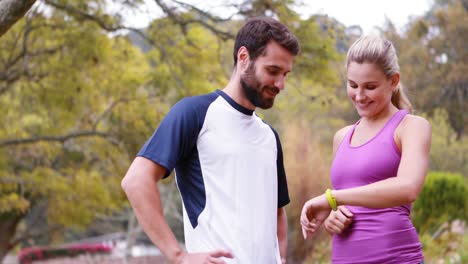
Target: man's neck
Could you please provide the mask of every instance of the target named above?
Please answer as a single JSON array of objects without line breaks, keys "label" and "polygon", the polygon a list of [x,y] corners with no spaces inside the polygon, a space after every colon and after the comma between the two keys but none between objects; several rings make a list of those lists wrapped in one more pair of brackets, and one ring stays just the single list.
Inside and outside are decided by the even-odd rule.
[{"label": "man's neck", "polygon": [[227,86],[222,90],[237,103],[242,106],[250,110],[255,110],[256,108],[245,96],[243,92],[240,84],[240,80],[232,79],[231,79]]}]

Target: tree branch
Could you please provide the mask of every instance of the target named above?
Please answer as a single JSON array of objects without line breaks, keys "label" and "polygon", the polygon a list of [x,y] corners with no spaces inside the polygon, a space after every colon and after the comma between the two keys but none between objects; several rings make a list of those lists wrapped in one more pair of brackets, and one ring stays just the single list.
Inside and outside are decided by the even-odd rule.
[{"label": "tree branch", "polygon": [[185,19],[175,12],[176,8],[170,7],[161,0],[155,0],[156,4],[164,11],[173,22],[179,25],[184,33],[184,35],[187,31],[187,25],[194,23],[199,24],[203,26],[212,32],[219,37],[224,40],[233,39],[234,35],[229,32],[224,31],[217,28],[210,24],[208,21],[217,22],[217,23],[229,20],[218,17],[210,14],[190,4],[177,1],[172,1],[183,7],[200,15],[202,17],[199,19]]},{"label": "tree branch", "polygon": [[98,125],[104,118],[110,114],[117,105],[117,104],[128,101],[127,99],[121,98],[117,100],[112,102],[111,102],[107,109],[100,115],[98,116],[93,125],[93,130],[96,130]]},{"label": "tree branch", "polygon": [[104,21],[95,15],[87,13],[77,8],[70,5],[63,4],[50,0],[44,0],[45,3],[57,9],[62,10],[68,13],[68,14],[76,16],[94,22],[99,25],[102,29],[111,32],[122,30],[128,30],[133,32],[137,34],[143,38],[149,43],[154,46],[156,45],[156,42],[152,39],[148,37],[145,33],[138,29],[121,25],[109,25]]},{"label": "tree branch", "polygon": [[0,3],[0,37],[6,33],[17,21],[23,17],[25,13],[29,10],[36,1],[37,0],[24,0],[20,1],[16,0],[2,0]]},{"label": "tree branch", "polygon": [[112,143],[116,145],[119,143],[108,134],[103,132],[95,131],[81,131],[79,132],[71,133],[66,135],[60,136],[41,136],[28,138],[16,139],[8,139],[0,141],[0,148],[13,145],[28,144],[44,141],[60,142],[63,143],[69,140],[74,138],[94,136],[101,137],[107,139]]}]

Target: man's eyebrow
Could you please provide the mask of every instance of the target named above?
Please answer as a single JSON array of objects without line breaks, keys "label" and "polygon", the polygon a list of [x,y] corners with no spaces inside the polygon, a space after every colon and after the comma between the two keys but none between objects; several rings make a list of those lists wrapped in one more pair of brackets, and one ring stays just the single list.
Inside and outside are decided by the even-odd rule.
[{"label": "man's eyebrow", "polygon": [[282,67],[275,65],[266,65],[267,68],[274,68],[280,70],[282,69]]},{"label": "man's eyebrow", "polygon": [[[276,70],[281,71],[285,70],[284,68],[277,65],[266,65],[265,67],[269,69],[270,70]],[[291,70],[287,70],[286,73],[292,72],[291,71]]]}]

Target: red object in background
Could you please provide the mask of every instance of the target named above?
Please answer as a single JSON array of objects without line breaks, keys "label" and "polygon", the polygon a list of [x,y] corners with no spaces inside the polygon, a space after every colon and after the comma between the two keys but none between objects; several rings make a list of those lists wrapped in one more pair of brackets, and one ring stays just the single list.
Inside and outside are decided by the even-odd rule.
[{"label": "red object in background", "polygon": [[60,247],[31,247],[22,249],[18,254],[18,259],[20,264],[30,264],[34,260],[43,260],[52,258],[65,257],[71,257],[76,256],[82,254],[97,254],[101,253],[106,254],[111,253],[112,247],[101,244],[76,244],[68,246]]}]

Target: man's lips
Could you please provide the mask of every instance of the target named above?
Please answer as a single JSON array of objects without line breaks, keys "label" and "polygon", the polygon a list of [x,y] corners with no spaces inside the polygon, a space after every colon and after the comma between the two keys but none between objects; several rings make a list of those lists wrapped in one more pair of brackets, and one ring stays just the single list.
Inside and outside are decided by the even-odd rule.
[{"label": "man's lips", "polygon": [[278,88],[274,87],[265,87],[264,90],[265,91],[272,96],[275,96],[280,92]]}]

